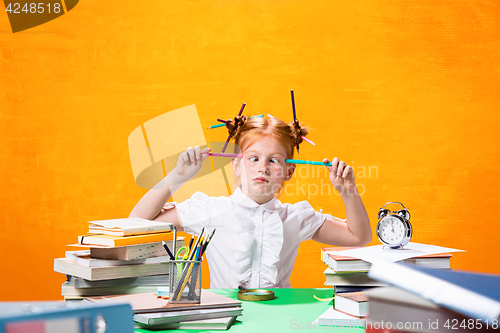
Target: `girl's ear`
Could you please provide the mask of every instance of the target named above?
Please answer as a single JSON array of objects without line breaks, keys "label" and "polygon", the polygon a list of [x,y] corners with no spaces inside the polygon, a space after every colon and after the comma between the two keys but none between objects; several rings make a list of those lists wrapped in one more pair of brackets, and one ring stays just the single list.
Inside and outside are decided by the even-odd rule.
[{"label": "girl's ear", "polygon": [[287,168],[287,174],[285,178],[285,182],[286,181],[290,180],[293,175],[294,172],[296,168],[296,164],[290,164]]},{"label": "girl's ear", "polygon": [[232,158],[231,161],[231,163],[233,167],[234,175],[237,177],[241,176],[240,175],[240,170],[238,160],[237,158]]}]

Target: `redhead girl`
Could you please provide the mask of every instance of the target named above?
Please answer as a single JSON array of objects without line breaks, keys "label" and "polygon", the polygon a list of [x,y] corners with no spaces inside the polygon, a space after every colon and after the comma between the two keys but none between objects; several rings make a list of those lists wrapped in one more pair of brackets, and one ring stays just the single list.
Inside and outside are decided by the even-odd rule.
[{"label": "redhead girl", "polygon": [[[372,235],[368,217],[356,187],[352,168],[336,157],[332,161],[332,166],[328,168],[330,181],[340,194],[346,210],[346,222],[314,210],[307,200],[292,204],[281,202],[277,199],[285,182],[291,179],[296,168],[295,164],[285,163],[285,159],[293,159],[294,150],[302,141],[302,136],[307,135],[307,129],[299,127],[298,122],[288,124],[276,118],[248,118],[241,116],[227,122],[229,133],[241,151],[242,157],[231,160],[235,175],[242,182],[230,197],[210,197],[200,192],[193,194],[191,198],[181,203],[166,203],[173,193],[197,173],[208,156],[209,148],[201,151],[199,147],[189,148],[180,155],[177,165],[156,187],[147,192],[131,212],[130,216],[173,223],[178,229],[198,236],[203,228],[208,231],[218,229],[206,251],[210,272],[211,288],[237,288],[240,284],[247,288],[288,288],[299,244],[309,239],[330,245],[345,246],[363,246],[371,241]],[[325,158],[323,162],[331,162]]]}]

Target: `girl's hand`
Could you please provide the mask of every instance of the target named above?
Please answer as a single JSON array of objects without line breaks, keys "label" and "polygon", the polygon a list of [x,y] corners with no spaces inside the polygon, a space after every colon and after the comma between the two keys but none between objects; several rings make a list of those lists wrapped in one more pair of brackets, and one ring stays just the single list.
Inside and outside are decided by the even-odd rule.
[{"label": "girl's hand", "polygon": [[197,145],[196,147],[189,147],[187,150],[180,154],[177,164],[173,171],[180,177],[186,181],[190,179],[196,175],[201,168],[204,160],[210,156],[207,154],[201,154],[204,153],[208,153],[210,150],[210,148],[205,148],[202,152]]},{"label": "girl's hand", "polygon": [[[336,156],[332,162],[332,166],[326,166],[330,172],[330,180],[335,188],[340,194],[342,196],[348,196],[352,195],[356,193],[356,188],[353,169],[349,166],[343,161],[339,161],[339,160]],[[331,163],[326,157],[323,161],[323,163]]]}]

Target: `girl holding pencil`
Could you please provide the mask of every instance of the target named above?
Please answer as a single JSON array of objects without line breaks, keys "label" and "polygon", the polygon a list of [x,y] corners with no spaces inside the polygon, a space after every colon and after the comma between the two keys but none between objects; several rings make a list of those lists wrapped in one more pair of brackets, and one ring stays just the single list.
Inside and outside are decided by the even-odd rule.
[{"label": "girl holding pencil", "polygon": [[346,222],[316,211],[306,200],[293,204],[280,202],[277,198],[282,190],[285,182],[291,179],[296,168],[295,163],[285,163],[286,159],[293,159],[294,151],[308,133],[307,129],[299,126],[298,121],[287,123],[275,117],[248,118],[240,115],[225,122],[229,135],[242,152],[231,160],[234,174],[242,182],[230,197],[210,197],[200,192],[193,194],[191,198],[179,203],[166,203],[173,193],[196,174],[209,154],[210,148],[200,151],[199,147],[189,148],[180,155],[177,165],[156,187],[147,192],[134,208],[130,216],[173,223],[180,230],[199,236],[203,228],[208,231],[218,229],[206,251],[210,272],[211,288],[237,288],[240,284],[247,288],[289,288],[291,275],[299,244],[309,239],[326,244],[341,246],[363,246],[370,242],[372,237],[369,219],[355,185],[353,169],[336,157],[331,161],[325,158],[323,162],[328,169],[331,182],[342,198],[346,212]]}]

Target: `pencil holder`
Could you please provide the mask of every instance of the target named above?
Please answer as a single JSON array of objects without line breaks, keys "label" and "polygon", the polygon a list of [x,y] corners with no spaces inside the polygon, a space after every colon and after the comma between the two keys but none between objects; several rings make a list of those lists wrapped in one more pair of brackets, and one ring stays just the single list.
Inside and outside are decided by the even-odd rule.
[{"label": "pencil holder", "polygon": [[201,261],[187,260],[175,260],[170,261],[169,292],[169,302],[173,304],[176,303],[200,303],[201,299]]}]

